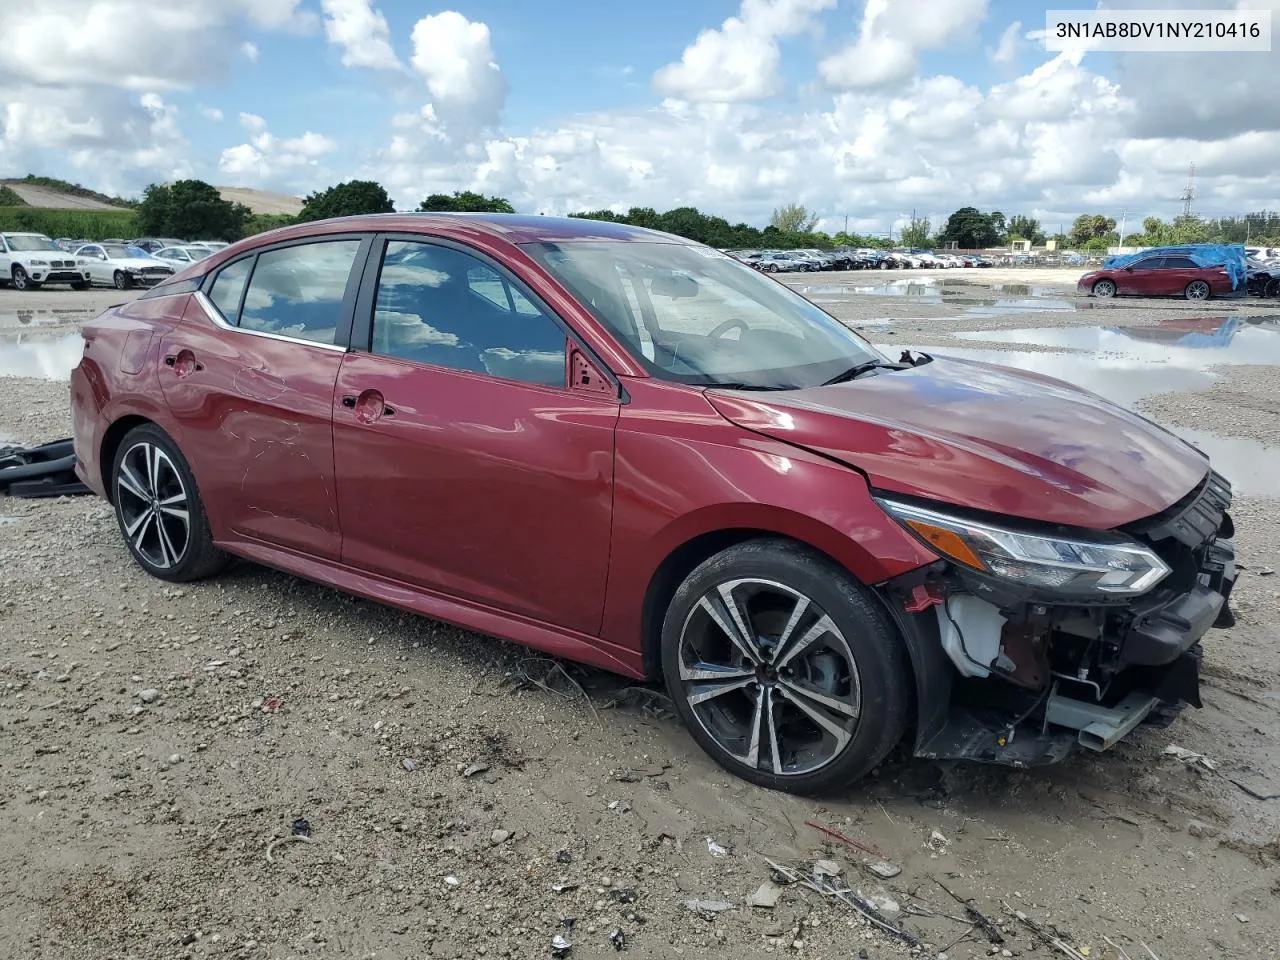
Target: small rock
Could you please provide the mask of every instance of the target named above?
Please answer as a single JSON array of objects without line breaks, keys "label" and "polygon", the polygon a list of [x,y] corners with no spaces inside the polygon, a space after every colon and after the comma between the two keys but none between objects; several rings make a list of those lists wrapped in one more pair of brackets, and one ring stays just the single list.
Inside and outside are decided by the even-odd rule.
[{"label": "small rock", "polygon": [[409,772],[414,772],[417,768],[417,763],[413,760],[409,758],[404,758],[401,762],[403,769]]},{"label": "small rock", "polygon": [[773,909],[777,904],[782,893],[782,888],[771,882],[765,882],[748,898],[748,906],[764,909]]},{"label": "small rock", "polygon": [[729,852],[726,848],[715,842],[711,837],[707,837],[706,841],[708,852],[714,857],[720,858],[727,857]]},{"label": "small rock", "polygon": [[896,901],[889,897],[884,895],[873,895],[868,898],[868,902],[883,916],[888,920],[892,920],[897,918],[901,912],[901,907]]},{"label": "small rock", "polygon": [[462,771],[463,776],[469,778],[473,777],[490,769],[488,764],[480,762],[475,762],[465,767]]},{"label": "small rock", "polygon": [[869,956],[868,952],[864,947],[858,951],[859,960],[869,960]]},{"label": "small rock", "polygon": [[790,945],[793,950],[799,950],[803,949],[804,945],[804,941],[801,939],[794,939]]},{"label": "small rock", "polygon": [[502,829],[495,829],[491,834],[491,842],[495,845],[499,845],[507,841],[512,835],[510,831]]},{"label": "small rock", "polygon": [[150,704],[159,700],[161,695],[159,690],[152,688],[148,688],[137,692],[136,696],[145,704]]},{"label": "small rock", "polygon": [[1241,923],[1246,923],[1250,922],[1250,918],[1246,915],[1242,913],[1239,913],[1234,916]]},{"label": "small rock", "polygon": [[835,877],[839,875],[841,871],[839,866],[834,860],[819,860],[814,865],[814,872],[820,876]]},{"label": "small rock", "polygon": [[1199,838],[1211,838],[1217,836],[1220,832],[1219,828],[1209,824],[1196,820],[1192,820],[1188,822],[1186,829],[1191,836]]},{"label": "small rock", "polygon": [[460,885],[460,882],[456,876],[450,875],[444,877],[444,882],[447,886],[456,887]]},{"label": "small rock", "polygon": [[877,861],[868,863],[868,868],[871,872],[884,879],[891,879],[901,874],[902,868],[886,861]]},{"label": "small rock", "polygon": [[711,914],[725,912],[732,909],[732,904],[722,901],[694,899],[685,901],[684,904],[686,908],[696,913],[702,913]]},{"label": "small rock", "polygon": [[1011,958],[1013,955],[1011,951],[1007,949],[1001,949],[1001,956],[1005,958]]},{"label": "small rock", "polygon": [[168,758],[168,763],[171,765],[175,765],[181,763],[183,759],[182,755],[177,753],[173,753]]}]

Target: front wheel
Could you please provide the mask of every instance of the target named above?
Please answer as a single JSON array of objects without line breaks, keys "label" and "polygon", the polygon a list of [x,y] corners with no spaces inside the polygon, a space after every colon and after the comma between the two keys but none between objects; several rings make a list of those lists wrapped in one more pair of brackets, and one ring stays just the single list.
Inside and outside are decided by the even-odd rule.
[{"label": "front wheel", "polygon": [[119,446],[112,467],[112,494],[119,526],[131,554],[143,569],[159,579],[176,582],[200,579],[220,570],[228,558],[214,546],[207,519],[189,466],[173,441],[157,425],[145,424],[130,430]]},{"label": "front wheel", "polygon": [[37,290],[41,287],[41,283],[30,278],[22,266],[16,265],[12,268],[11,281],[12,285],[15,289],[20,291]]},{"label": "front wheel", "polygon": [[132,281],[128,274],[123,271],[114,271],[113,278],[113,283],[115,288],[121,290],[128,290],[132,285]]},{"label": "front wheel", "polygon": [[1094,296],[1101,298],[1110,298],[1115,296],[1116,292],[1116,286],[1114,282],[1110,280],[1103,279],[1096,282],[1093,286],[1091,291]]},{"label": "front wheel", "polygon": [[1208,300],[1211,295],[1211,289],[1208,283],[1202,280],[1195,280],[1188,284],[1184,291],[1184,295],[1187,300],[1194,301],[1201,301]]},{"label": "front wheel", "polygon": [[908,723],[909,669],[903,645],[878,599],[841,569],[797,544],[762,538],[727,548],[695,569],[677,591],[666,612],[662,637],[662,662],[667,688],[682,718],[701,747],[730,772],[759,785],[800,794],[817,793],[850,784],[868,773],[901,739]]}]

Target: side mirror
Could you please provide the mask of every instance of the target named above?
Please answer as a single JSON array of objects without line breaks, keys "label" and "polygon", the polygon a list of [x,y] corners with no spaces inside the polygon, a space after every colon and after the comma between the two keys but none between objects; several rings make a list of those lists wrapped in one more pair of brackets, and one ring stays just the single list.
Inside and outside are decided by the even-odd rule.
[{"label": "side mirror", "polygon": [[1135,268],[1131,266],[1127,266],[1123,269],[1127,272],[1132,273],[1134,269]]}]

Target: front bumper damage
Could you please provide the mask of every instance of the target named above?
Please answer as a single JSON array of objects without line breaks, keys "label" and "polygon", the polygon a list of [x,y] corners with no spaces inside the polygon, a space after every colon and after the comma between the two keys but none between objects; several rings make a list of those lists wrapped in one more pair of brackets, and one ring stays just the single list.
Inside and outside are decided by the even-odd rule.
[{"label": "front bumper damage", "polygon": [[942,560],[884,585],[882,593],[910,649],[916,673],[918,708],[915,755],[935,759],[968,759],[1024,767],[1059,762],[1077,745],[1093,751],[1106,751],[1143,722],[1166,724],[1187,704],[1200,708],[1199,679],[1203,638],[1211,627],[1231,625],[1228,599],[1236,577],[1229,483],[1211,471],[1194,491],[1163,512],[1128,526],[1122,531],[1152,547],[1171,568],[1171,573],[1147,594],[1126,600],[1092,604],[1066,603],[1022,592]]}]

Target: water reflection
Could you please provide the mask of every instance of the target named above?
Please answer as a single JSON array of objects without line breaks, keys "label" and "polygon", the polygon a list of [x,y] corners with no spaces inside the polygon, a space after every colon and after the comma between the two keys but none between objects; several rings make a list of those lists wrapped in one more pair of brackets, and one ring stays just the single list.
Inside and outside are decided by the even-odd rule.
[{"label": "water reflection", "polygon": [[70,372],[79,361],[83,348],[83,338],[78,334],[71,334],[63,337],[27,340],[0,340],[0,376],[11,377],[29,377],[42,379],[63,380],[69,379]]}]

